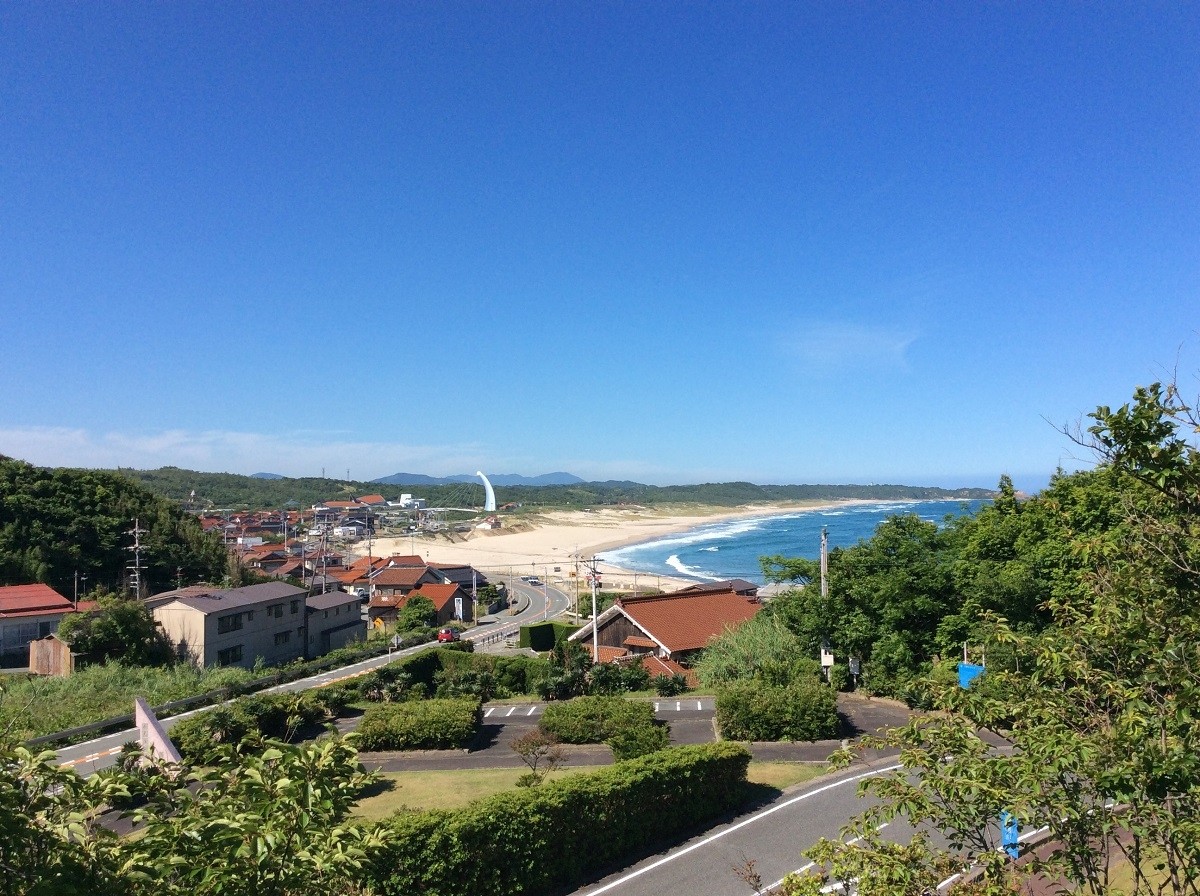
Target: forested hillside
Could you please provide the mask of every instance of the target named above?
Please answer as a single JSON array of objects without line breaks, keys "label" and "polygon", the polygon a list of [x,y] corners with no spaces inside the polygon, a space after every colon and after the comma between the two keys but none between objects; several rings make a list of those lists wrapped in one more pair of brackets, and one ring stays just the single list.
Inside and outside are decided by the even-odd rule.
[{"label": "forested hillside", "polygon": [[[526,506],[573,508],[630,503],[650,506],[668,504],[699,504],[713,506],[737,506],[750,503],[861,498],[875,500],[964,498],[971,499],[992,497],[993,492],[986,489],[945,489],[933,487],[894,485],[759,485],[747,482],[717,483],[680,486],[655,486],[625,481],[613,481],[545,486],[495,486],[498,504],[514,503]],[[472,484],[435,485],[421,484],[407,485],[315,478],[264,479],[225,473],[206,473],[166,467],[147,471],[124,469],[117,471],[162,497],[197,508],[279,509],[285,506],[309,507],[319,502],[381,492],[390,499],[405,491],[427,499],[431,506],[461,506],[462,501],[471,499]],[[474,505],[483,506],[482,483],[474,484]]]},{"label": "forested hillside", "polygon": [[144,576],[151,590],[167,590],[180,577],[186,582],[221,579],[227,563],[221,541],[202,532],[197,520],[170,501],[151,493],[127,477],[106,471],[40,468],[0,456],[0,584],[44,582],[69,597],[73,592],[76,573],[86,577],[87,588],[104,587],[120,591],[132,554],[126,549],[134,542],[127,533],[137,519],[147,534],[142,535]]}]

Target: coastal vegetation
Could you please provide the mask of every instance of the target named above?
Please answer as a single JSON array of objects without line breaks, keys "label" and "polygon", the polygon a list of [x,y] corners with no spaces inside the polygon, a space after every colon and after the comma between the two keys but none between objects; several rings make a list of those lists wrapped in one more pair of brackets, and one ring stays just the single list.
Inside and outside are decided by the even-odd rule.
[{"label": "coastal vegetation", "polygon": [[[889,500],[977,499],[991,497],[991,490],[971,488],[955,489],[901,485],[760,485],[748,482],[714,483],[674,486],[656,486],[627,481],[609,481],[543,486],[496,486],[495,491],[499,505],[510,504],[539,509],[576,509],[595,506],[630,504],[649,506],[680,505],[734,507],[746,504],[854,499]],[[224,473],[209,473],[166,467],[155,470],[120,469],[116,472],[161,497],[193,509],[277,509],[288,507],[305,509],[323,501],[349,498],[383,491],[386,496],[398,495],[402,489],[425,498],[431,506],[457,506],[471,485],[408,485],[311,477],[268,479]],[[478,504],[482,506],[483,488],[478,484]]]},{"label": "coastal vegetation", "polygon": [[169,589],[178,581],[219,581],[226,572],[226,553],[218,537],[204,533],[195,517],[183,511],[176,502],[153,493],[126,476],[106,471],[41,468],[0,456],[0,584],[46,583],[67,597],[74,594],[79,581],[86,587],[125,591],[135,524],[142,529],[142,594]]},{"label": "coastal vegetation", "polygon": [[[814,893],[831,881],[854,881],[863,896],[922,893],[956,871],[968,874],[967,892],[992,896],[1019,891],[1027,874],[1042,872],[1089,893],[1112,893],[1119,868],[1130,896],[1197,896],[1200,862],[1200,640],[1200,485],[1200,416],[1172,385],[1139,388],[1131,402],[1116,410],[1100,406],[1078,440],[1094,449],[1100,462],[1095,471],[1060,476],[1032,502],[1015,502],[1006,490],[994,507],[940,539],[929,532],[887,531],[880,543],[839,562],[829,598],[853,621],[829,632],[872,659],[882,642],[895,685],[920,664],[911,658],[919,650],[947,649],[963,638],[986,660],[984,675],[964,690],[948,675],[929,676],[922,684],[927,704],[939,710],[863,745],[900,748],[902,771],[864,784],[880,801],[845,830],[846,841],[825,841],[808,852],[819,868],[783,888],[791,896]],[[1000,847],[1002,812],[1024,831],[1044,829],[1048,846],[1018,865]],[[945,835],[944,847],[922,832],[902,848],[879,835],[880,826],[896,817]],[[831,621],[813,601],[793,601],[787,619],[813,636]],[[852,585],[853,575],[917,586],[916,596],[884,587],[887,599],[871,603]],[[949,579],[960,598],[940,611],[929,599]],[[906,549],[892,552],[894,575],[860,560],[883,560],[885,544]],[[997,737],[1012,749],[992,749]]]}]

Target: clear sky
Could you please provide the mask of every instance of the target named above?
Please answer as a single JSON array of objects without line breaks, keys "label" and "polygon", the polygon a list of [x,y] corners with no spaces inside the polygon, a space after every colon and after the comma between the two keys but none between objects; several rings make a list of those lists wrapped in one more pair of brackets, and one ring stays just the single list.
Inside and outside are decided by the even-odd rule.
[{"label": "clear sky", "polygon": [[370,478],[398,472],[570,473],[664,484],[724,480],[992,485],[1003,471],[1029,487],[1087,457],[1055,429],[1174,371],[1196,392],[1200,347],[1200,5],[1167,3],[635,3],[2,3],[0,11],[0,452],[43,465],[160,467]]}]

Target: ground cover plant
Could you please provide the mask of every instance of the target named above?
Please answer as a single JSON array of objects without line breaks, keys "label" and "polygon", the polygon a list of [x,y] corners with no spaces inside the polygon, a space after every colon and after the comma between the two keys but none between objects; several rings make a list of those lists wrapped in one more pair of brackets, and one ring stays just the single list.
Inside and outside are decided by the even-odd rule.
[{"label": "ground cover plant", "polygon": [[66,678],[32,677],[6,679],[0,705],[0,729],[10,729],[17,738],[26,739],[105,719],[132,713],[134,696],[142,696],[153,706],[223,688],[237,688],[259,676],[253,671],[232,667],[201,670],[187,664],[164,667],[128,666],[117,662],[89,667]]}]

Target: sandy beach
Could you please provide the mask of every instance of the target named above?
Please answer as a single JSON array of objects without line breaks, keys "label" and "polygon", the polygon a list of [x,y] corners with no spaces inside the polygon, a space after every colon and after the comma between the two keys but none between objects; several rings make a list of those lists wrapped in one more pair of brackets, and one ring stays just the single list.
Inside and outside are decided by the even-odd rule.
[{"label": "sandy beach", "polygon": [[[753,505],[736,508],[690,508],[680,511],[656,508],[626,507],[576,511],[554,511],[534,516],[502,516],[502,528],[375,539],[371,551],[373,556],[418,554],[428,562],[467,563],[491,576],[545,576],[553,584],[570,584],[587,574],[584,562],[609,550],[680,533],[705,524],[740,518],[758,518],[804,510],[827,509],[863,501],[840,501]],[[635,573],[603,562],[599,564],[605,588],[627,589],[634,587]],[[671,590],[695,583],[691,580],[641,573],[639,585]],[[367,543],[358,544],[354,553],[362,557],[367,553]]]}]

